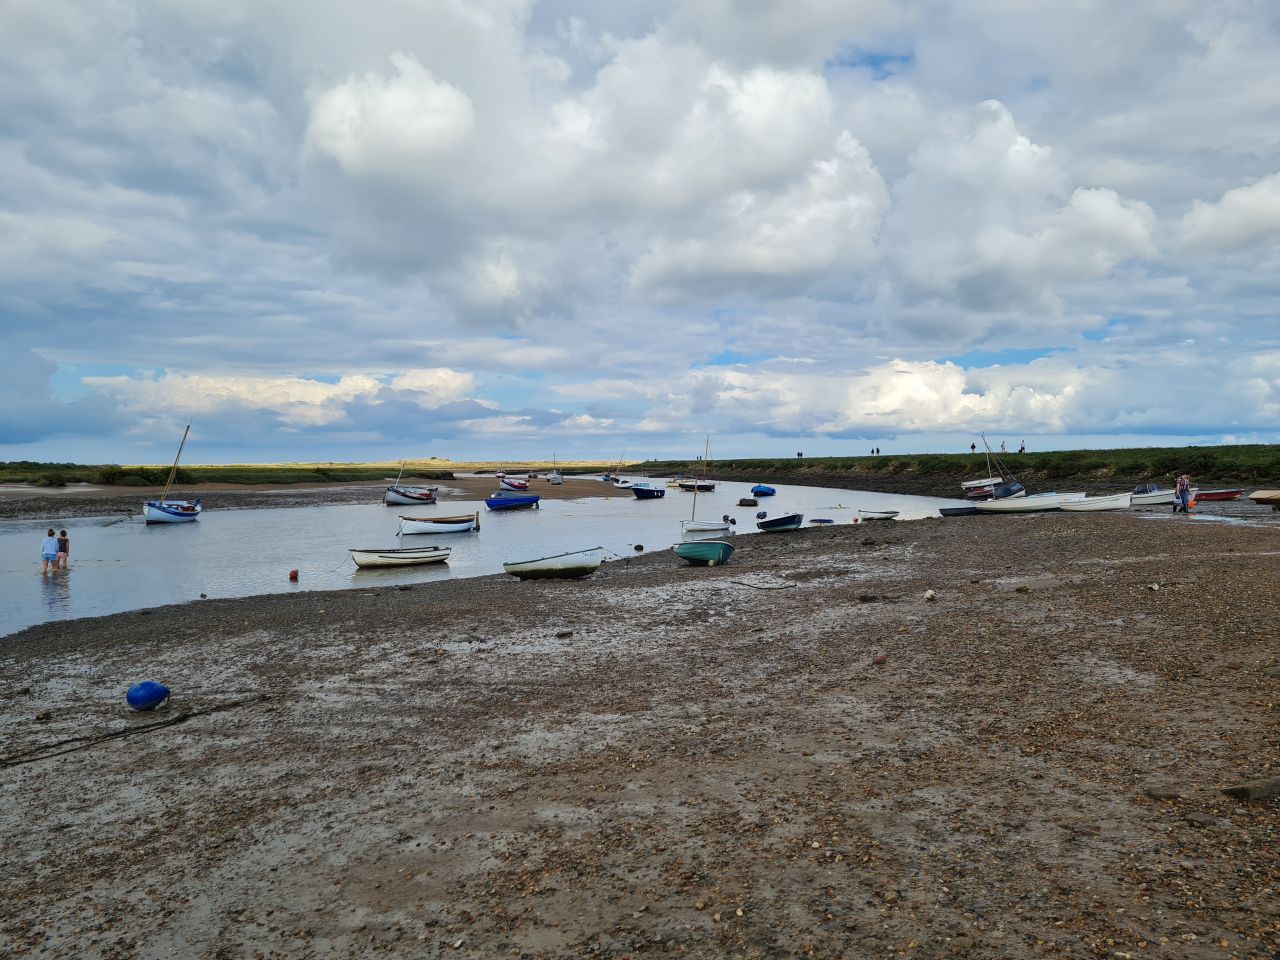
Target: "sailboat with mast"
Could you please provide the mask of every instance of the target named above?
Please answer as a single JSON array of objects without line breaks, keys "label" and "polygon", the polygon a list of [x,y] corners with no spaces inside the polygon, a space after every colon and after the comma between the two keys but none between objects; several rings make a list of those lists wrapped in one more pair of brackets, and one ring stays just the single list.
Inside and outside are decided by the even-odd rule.
[{"label": "sailboat with mast", "polygon": [[729,530],[734,521],[729,515],[725,515],[719,520],[696,520],[697,497],[699,490],[714,489],[713,484],[708,487],[704,486],[706,469],[709,458],[709,433],[704,447],[703,468],[704,475],[702,481],[695,481],[691,488],[687,488],[681,483],[682,489],[691,489],[694,494],[690,520],[682,522],[682,529],[684,533],[692,533],[714,531],[721,532]]},{"label": "sailboat with mast", "polygon": [[563,478],[558,468],[558,463],[557,454],[553,451],[553,469],[546,479],[553,485],[563,485]]},{"label": "sailboat with mast", "polygon": [[163,491],[159,499],[145,502],[143,508],[144,521],[149,524],[189,522],[197,520],[202,508],[200,499],[189,500],[169,499],[168,494],[175,478],[182,451],[189,434],[190,423],[185,430]]},{"label": "sailboat with mast", "polygon": [[426,505],[436,503],[436,497],[437,487],[411,486],[401,485],[400,481],[405,469],[406,461],[402,461],[400,470],[394,483],[386,488],[384,496],[384,503],[389,506],[394,505]]}]

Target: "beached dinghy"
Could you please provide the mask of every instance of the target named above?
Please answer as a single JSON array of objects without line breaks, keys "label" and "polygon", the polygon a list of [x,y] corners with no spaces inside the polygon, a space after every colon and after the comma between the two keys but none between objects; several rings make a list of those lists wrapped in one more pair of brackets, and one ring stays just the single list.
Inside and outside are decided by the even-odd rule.
[{"label": "beached dinghy", "polygon": [[507,476],[505,476],[499,480],[501,489],[521,492],[529,490],[529,481],[526,479],[519,479]]},{"label": "beached dinghy", "polygon": [[[1146,483],[1135,487],[1132,493],[1131,506],[1170,505],[1174,503],[1175,491],[1171,488],[1161,489],[1154,483]],[[1192,487],[1191,492],[1192,500],[1198,496],[1198,488]]]},{"label": "beached dinghy", "polygon": [[387,487],[384,496],[384,504],[389,505],[428,505],[437,503],[436,493],[437,487],[425,487],[392,485]]},{"label": "beached dinghy", "polygon": [[865,510],[859,509],[857,512],[860,519],[864,521],[881,520],[891,520],[897,517],[900,512],[891,510],[885,511]]},{"label": "beached dinghy", "polygon": [[522,579],[575,579],[587,576],[596,571],[603,561],[604,553],[603,546],[526,561],[503,563],[504,572]]},{"label": "beached dinghy", "polygon": [[1084,493],[1072,493],[1062,494],[1050,492],[1015,498],[999,499],[975,503],[977,511],[985,513],[1019,513],[1040,512],[1059,509],[1062,503],[1084,499]]},{"label": "beached dinghy", "polygon": [[735,522],[731,517],[725,515],[719,520],[696,520],[682,521],[682,530],[687,533],[708,532],[719,532],[728,531]]},{"label": "beached dinghy", "polygon": [[163,491],[159,500],[145,501],[143,509],[144,520],[148,524],[189,522],[197,520],[202,508],[200,499],[188,500],[168,499],[168,493],[173,483],[181,454],[190,430],[190,423],[185,430]]},{"label": "beached dinghy", "polygon": [[1276,508],[1280,507],[1280,490],[1270,489],[1258,490],[1248,495],[1249,499],[1257,504],[1264,505],[1268,505]]},{"label": "beached dinghy", "polygon": [[1087,497],[1076,500],[1060,500],[1060,508],[1065,511],[1074,512],[1086,512],[1120,510],[1129,509],[1131,505],[1132,494],[1128,493],[1114,495]]},{"label": "beached dinghy", "polygon": [[971,516],[979,513],[977,506],[973,505],[968,505],[960,507],[947,507],[939,508],[939,513],[941,517],[948,517]]},{"label": "beached dinghy", "polygon": [[446,562],[451,552],[451,547],[428,547],[377,549],[350,548],[350,555],[359,568],[387,567],[425,564]]},{"label": "beached dinghy", "polygon": [[687,541],[673,546],[673,552],[682,559],[693,565],[703,565],[712,566],[724,564],[732,555],[735,548],[730,542],[715,540],[702,540],[700,541]]},{"label": "beached dinghy", "polygon": [[485,500],[486,508],[492,511],[498,511],[533,508],[537,508],[540,500],[540,495],[523,495],[510,492],[497,491]]},{"label": "beached dinghy", "polygon": [[1199,501],[1231,501],[1239,499],[1244,493],[1244,489],[1220,489],[1218,490],[1201,490],[1196,493],[1194,498]]},{"label": "beached dinghy", "polygon": [[803,514],[793,513],[783,515],[773,518],[762,518],[757,523],[757,528],[763,532],[783,532],[790,531],[800,528],[805,520]]},{"label": "beached dinghy", "polygon": [[400,516],[399,534],[404,535],[458,533],[479,529],[479,513],[476,514],[433,518],[405,516]]}]

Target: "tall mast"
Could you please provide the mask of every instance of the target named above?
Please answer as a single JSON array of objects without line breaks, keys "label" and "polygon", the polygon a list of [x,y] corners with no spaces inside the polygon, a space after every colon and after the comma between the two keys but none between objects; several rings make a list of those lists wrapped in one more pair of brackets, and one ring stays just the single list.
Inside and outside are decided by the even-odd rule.
[{"label": "tall mast", "polygon": [[185,442],[189,433],[190,423],[188,423],[176,455],[160,500],[162,502],[166,499],[174,478]]}]

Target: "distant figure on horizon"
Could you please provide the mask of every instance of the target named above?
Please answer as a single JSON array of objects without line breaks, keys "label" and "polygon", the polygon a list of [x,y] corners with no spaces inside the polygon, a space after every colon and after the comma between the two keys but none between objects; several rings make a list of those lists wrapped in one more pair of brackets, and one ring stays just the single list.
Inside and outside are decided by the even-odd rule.
[{"label": "distant figure on horizon", "polygon": [[880,448],[877,446],[875,449],[875,455],[878,456],[880,455]]},{"label": "distant figure on horizon", "polygon": [[1000,444],[1000,452],[1004,453],[1007,452],[1006,447],[1005,441],[1002,440]]},{"label": "distant figure on horizon", "polygon": [[975,442],[971,442],[970,449],[971,449],[971,453],[976,453],[976,444]]},{"label": "distant figure on horizon", "polygon": [[1019,449],[1018,451],[1021,455],[1021,453],[1025,453],[1025,441],[1021,441]]},{"label": "distant figure on horizon", "polygon": [[67,569],[69,556],[70,542],[67,531],[64,529],[59,532],[57,539],[57,565],[63,569]]},{"label": "distant figure on horizon", "polygon": [[50,527],[42,544],[41,551],[41,574],[44,575],[48,573],[51,567],[56,570],[57,566],[58,542],[54,530]]}]

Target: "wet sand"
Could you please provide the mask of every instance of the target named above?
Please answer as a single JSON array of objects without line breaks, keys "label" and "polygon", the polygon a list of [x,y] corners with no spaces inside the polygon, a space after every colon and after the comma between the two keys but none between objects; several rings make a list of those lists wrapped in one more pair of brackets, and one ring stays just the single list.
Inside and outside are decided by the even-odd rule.
[{"label": "wet sand", "polygon": [[[140,513],[143,501],[161,496],[162,487],[70,486],[53,492],[46,488],[12,485],[0,488],[0,519],[38,519],[57,525],[58,520],[76,517],[121,516]],[[381,501],[389,479],[317,486],[294,484],[237,484],[215,483],[172,490],[171,499],[201,497],[203,510],[277,508]],[[566,477],[559,487],[544,480],[530,481],[530,491],[546,499],[571,499],[589,496],[633,496],[628,490],[621,490],[594,477]],[[483,499],[499,487],[494,477],[461,476],[454,479],[424,481],[422,485],[439,487],[439,501]]]},{"label": "wet sand", "polygon": [[[1134,515],[1049,515],[846,526],[740,539],[730,565],[691,569],[664,552],[606,565],[591,581],[523,583],[495,577],[418,586],[214,601],[38,627],[0,641],[0,955],[103,957],[560,957],[719,956],[1271,958],[1280,950],[1280,800],[1240,801],[1220,792],[1227,784],[1280,775],[1280,546],[1275,530]],[[122,691],[145,676],[168,682],[175,699],[163,713],[128,714]],[[137,734],[98,742],[72,738],[124,730]]]}]

